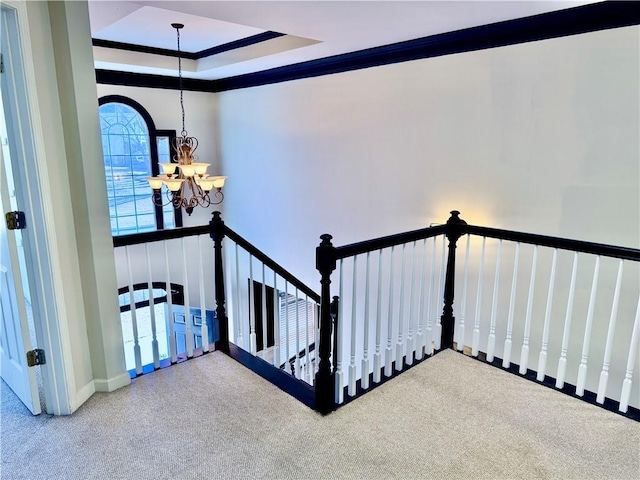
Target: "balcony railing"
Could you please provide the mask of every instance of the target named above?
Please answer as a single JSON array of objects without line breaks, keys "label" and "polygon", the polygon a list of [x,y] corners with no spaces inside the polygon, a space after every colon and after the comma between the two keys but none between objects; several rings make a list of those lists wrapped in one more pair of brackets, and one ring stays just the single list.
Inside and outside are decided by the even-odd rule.
[{"label": "balcony railing", "polygon": [[[446,224],[334,248],[331,235],[324,235],[316,253],[316,267],[320,273],[320,295],[223,223],[218,211],[208,226],[135,235],[114,240],[121,293],[127,294],[123,310],[131,313],[131,355],[136,374],[209,351],[213,345],[321,413],[329,412],[444,349],[452,348],[519,375],[639,420],[638,382],[633,383],[633,372],[638,370],[637,348],[640,337],[640,250],[468,225],[454,211]],[[149,309],[149,319],[141,323],[138,309]],[[149,307],[161,303],[165,316]]]}]

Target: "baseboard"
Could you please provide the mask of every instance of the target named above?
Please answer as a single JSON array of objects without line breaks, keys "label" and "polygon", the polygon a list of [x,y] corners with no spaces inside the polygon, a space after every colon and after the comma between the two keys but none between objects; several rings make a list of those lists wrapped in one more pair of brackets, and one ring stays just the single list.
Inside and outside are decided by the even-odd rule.
[{"label": "baseboard", "polygon": [[132,382],[128,372],[124,372],[117,376],[107,379],[94,379],[95,391],[100,392],[111,392],[128,385]]}]

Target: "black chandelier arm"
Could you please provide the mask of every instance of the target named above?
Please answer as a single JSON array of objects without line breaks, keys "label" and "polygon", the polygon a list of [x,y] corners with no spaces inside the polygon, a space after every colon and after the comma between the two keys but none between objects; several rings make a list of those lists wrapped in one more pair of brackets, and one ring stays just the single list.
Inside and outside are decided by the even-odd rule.
[{"label": "black chandelier arm", "polygon": [[175,198],[176,200],[176,193],[172,192],[167,189],[165,192],[167,199],[166,203],[162,201],[162,193],[161,189],[153,189],[153,193],[152,198],[154,205],[160,207],[164,207],[172,203],[176,209],[181,205],[176,205]]},{"label": "black chandelier arm", "polygon": [[[214,198],[217,200],[210,200],[210,204],[213,205],[217,205],[223,202],[224,198],[224,194],[222,193],[221,189],[217,189],[214,194]],[[206,196],[209,197],[209,195]]]}]

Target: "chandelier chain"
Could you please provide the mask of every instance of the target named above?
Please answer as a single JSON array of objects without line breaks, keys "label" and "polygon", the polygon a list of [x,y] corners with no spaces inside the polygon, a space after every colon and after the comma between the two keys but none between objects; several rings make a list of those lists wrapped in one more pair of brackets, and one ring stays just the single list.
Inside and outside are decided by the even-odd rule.
[{"label": "chandelier chain", "polygon": [[185,113],[183,101],[183,85],[182,70],[181,61],[180,38],[180,28],[176,27],[177,37],[178,62],[179,72],[180,101],[182,117],[182,132],[183,136],[186,136],[185,123]]}]

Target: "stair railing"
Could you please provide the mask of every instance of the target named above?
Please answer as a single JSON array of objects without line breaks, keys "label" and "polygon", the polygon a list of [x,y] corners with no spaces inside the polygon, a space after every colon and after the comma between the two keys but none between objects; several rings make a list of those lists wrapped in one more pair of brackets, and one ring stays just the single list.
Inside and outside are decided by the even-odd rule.
[{"label": "stair railing", "polygon": [[[210,225],[210,233],[214,243],[217,316],[220,320],[220,342],[218,348],[309,405],[314,406],[314,383],[317,366],[315,347],[318,335],[318,320],[320,296],[296,277],[245,239],[224,224],[219,212],[214,212]],[[287,368],[289,359],[293,359],[293,368]]]},{"label": "stair railing", "polygon": [[208,226],[199,226],[121,236],[113,239],[124,342],[125,357],[128,370],[135,376],[208,352],[218,337],[217,319],[214,314],[213,277],[211,270],[213,259]]},{"label": "stair railing", "polygon": [[[452,211],[447,224],[334,248],[331,235],[324,234],[316,253],[316,265],[321,277],[319,368],[316,378],[316,409],[327,412],[374,387],[401,371],[444,348],[453,348],[609,409],[638,416],[638,384],[632,383],[640,335],[640,305],[639,292],[640,250],[470,225],[460,219],[458,211]],[[463,268],[456,268],[456,245],[463,236],[466,240]],[[486,266],[494,261],[493,290],[485,288]],[[499,285],[507,270],[513,271],[509,293]],[[332,297],[331,276],[334,271],[338,273],[337,294]],[[541,276],[549,279],[543,296],[539,295]],[[476,286],[476,301],[474,306],[469,292]],[[474,319],[472,329],[466,321],[467,313]],[[510,264],[505,257],[508,251],[514,252]],[[558,296],[564,301],[566,308],[559,307]],[[454,296],[461,300],[454,305]]]},{"label": "stair railing", "polygon": [[[636,399],[634,408],[638,408],[639,391],[636,383],[632,396],[632,375],[636,363],[640,326],[640,250],[546,236],[468,225],[463,229],[466,236],[465,269],[461,283],[466,286],[470,280],[476,287],[475,303],[466,290],[460,293],[464,310],[470,310],[473,324],[470,332],[464,321],[467,312],[461,314],[457,335],[457,350],[466,349],[473,356],[583,399],[624,413],[628,411],[631,397]],[[509,288],[501,288],[506,276]]]},{"label": "stair railing", "polygon": [[[455,245],[465,224],[458,216],[458,212],[452,212],[452,216],[446,224],[338,247],[333,246],[330,235],[323,235],[321,243],[316,252],[316,265],[321,275],[321,319],[319,353],[320,362],[316,380],[316,409],[325,413],[411,366],[436,352],[453,344],[453,303],[455,259]],[[331,294],[331,273],[338,270],[337,296]],[[448,237],[449,243],[447,257],[445,244]]]}]

